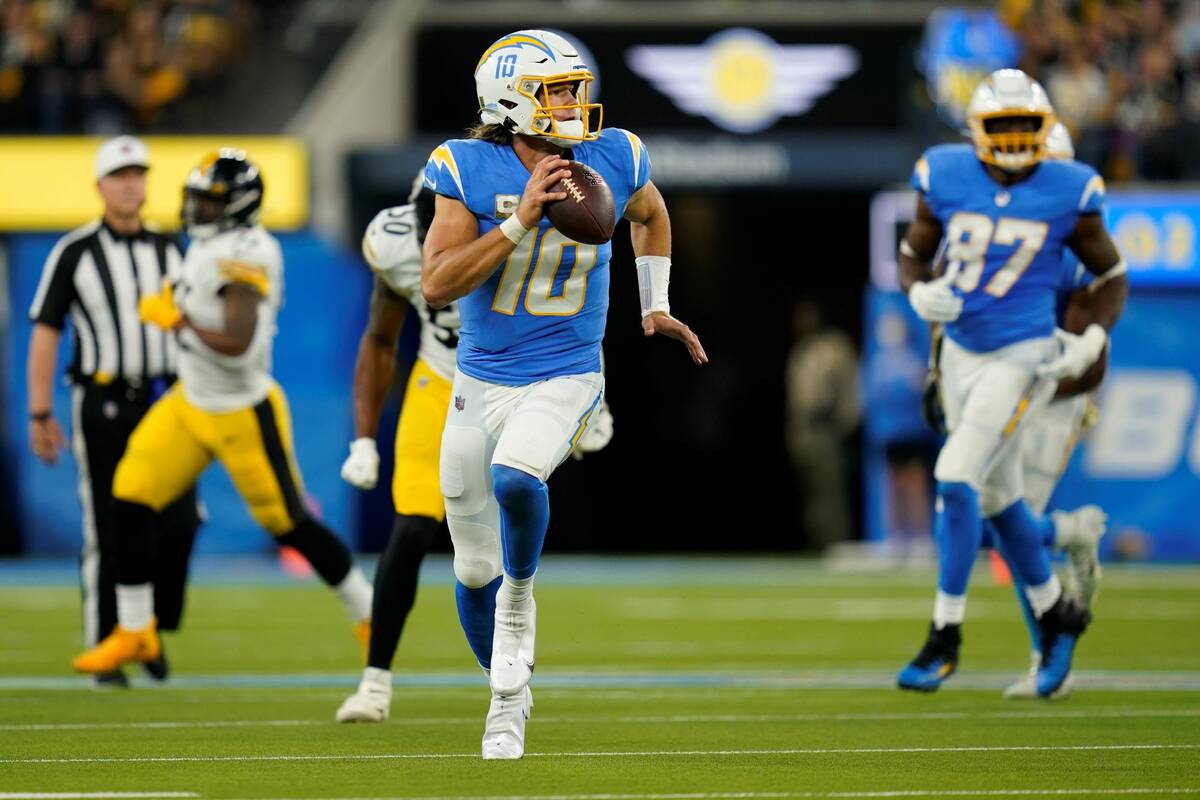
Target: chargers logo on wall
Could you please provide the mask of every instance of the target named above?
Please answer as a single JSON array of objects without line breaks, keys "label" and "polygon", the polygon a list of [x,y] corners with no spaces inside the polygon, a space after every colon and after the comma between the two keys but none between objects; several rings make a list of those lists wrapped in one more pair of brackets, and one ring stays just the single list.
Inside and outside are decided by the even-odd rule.
[{"label": "chargers logo on wall", "polygon": [[854,49],[845,45],[781,45],[760,31],[738,28],[719,32],[700,45],[648,45],[632,47],[627,54],[628,66],[670,98],[684,113],[708,117],[716,126],[739,133],[753,133],[770,127],[781,117],[802,115],[843,79],[858,71],[859,57]]}]

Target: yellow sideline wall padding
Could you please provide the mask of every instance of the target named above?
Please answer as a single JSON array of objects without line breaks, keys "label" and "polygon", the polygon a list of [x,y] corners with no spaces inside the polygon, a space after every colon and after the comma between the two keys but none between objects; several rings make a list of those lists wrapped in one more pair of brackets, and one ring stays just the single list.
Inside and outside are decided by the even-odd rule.
[{"label": "yellow sideline wall padding", "polygon": [[[95,155],[103,137],[0,137],[0,231],[68,230],[98,217],[103,207],[96,190],[94,172]],[[262,221],[267,228],[289,230],[303,227],[308,219],[308,162],[306,145],[298,139],[266,136],[188,137],[144,136],[151,157],[144,218],[165,230],[178,229],[183,184],[189,171],[207,154],[224,146],[243,149],[262,171],[265,187]]]}]

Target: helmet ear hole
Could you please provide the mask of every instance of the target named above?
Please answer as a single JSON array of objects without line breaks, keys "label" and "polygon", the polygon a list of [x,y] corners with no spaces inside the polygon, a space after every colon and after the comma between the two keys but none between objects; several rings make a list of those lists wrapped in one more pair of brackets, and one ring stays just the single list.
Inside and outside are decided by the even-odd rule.
[{"label": "helmet ear hole", "polygon": [[511,110],[515,109],[517,106],[516,102],[506,99],[499,99],[498,103],[508,109]]}]

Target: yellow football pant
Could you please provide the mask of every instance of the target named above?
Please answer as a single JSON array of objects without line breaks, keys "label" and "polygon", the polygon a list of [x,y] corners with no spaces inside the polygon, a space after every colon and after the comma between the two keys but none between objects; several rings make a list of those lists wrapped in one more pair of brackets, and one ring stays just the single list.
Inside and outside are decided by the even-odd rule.
[{"label": "yellow football pant", "polygon": [[418,359],[414,365],[407,386],[395,440],[395,463],[392,487],[394,506],[398,514],[430,517],[440,521],[445,517],[444,502],[439,483],[439,462],[442,432],[445,425],[452,385],[436,373],[422,360]]},{"label": "yellow football pant", "polygon": [[187,402],[178,384],[157,401],[135,429],[114,475],[113,496],[117,499],[148,506],[157,512],[182,495],[196,480],[214,458],[223,465],[256,521],[275,536],[290,532],[304,515],[304,489],[294,457],[290,415],[283,391],[275,384],[265,399],[253,407],[223,413],[204,411]]}]

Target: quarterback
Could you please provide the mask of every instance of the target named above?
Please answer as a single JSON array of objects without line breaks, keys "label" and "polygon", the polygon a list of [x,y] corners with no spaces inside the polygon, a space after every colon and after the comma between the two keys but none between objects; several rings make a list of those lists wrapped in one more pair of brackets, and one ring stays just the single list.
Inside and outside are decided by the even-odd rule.
[{"label": "quarterback", "polygon": [[462,324],[451,401],[441,446],[440,479],[453,546],[459,619],[476,658],[488,673],[492,697],[484,728],[482,755],[488,759],[516,759],[524,754],[525,723],[533,703],[529,683],[533,671],[536,612],[532,588],[549,518],[546,480],[579,441],[603,396],[600,350],[607,314],[611,244],[589,245],[569,240],[544,219],[545,205],[568,196],[551,188],[567,174],[568,156],[596,170],[612,190],[617,215],[629,219],[641,293],[642,328],[646,336],[662,334],[682,342],[696,365],[708,360],[696,334],[669,313],[670,225],[665,203],[651,181],[650,157],[638,136],[621,129],[599,129],[600,104],[588,101],[592,74],[570,43],[557,34],[529,29],[504,36],[485,51],[474,69],[480,121],[468,138],[447,141],[433,151],[426,168],[425,185],[437,194],[434,220],[424,243],[421,288],[428,305],[438,309],[458,300]]},{"label": "quarterback", "polygon": [[[421,247],[433,218],[435,194],[422,186],[424,175],[418,175],[409,203],[380,211],[368,226],[362,241],[362,252],[375,277],[367,323],[355,363],[354,410],[356,437],[341,471],[344,480],[361,489],[372,489],[378,482],[379,458],[375,437],[383,403],[393,378],[396,344],[409,308],[416,312],[420,321],[420,346],[407,383],[394,445],[395,457],[391,489],[396,516],[393,531],[376,570],[370,641],[366,666],[357,691],[344,701],[335,715],[339,722],[380,722],[388,719],[392,694],[391,668],[402,630],[415,599],[420,564],[444,523],[445,508],[439,484],[438,464],[441,439],[450,399],[460,324],[457,302],[438,309],[431,308],[420,293]],[[580,452],[594,452],[604,447],[612,436],[612,418],[602,399],[577,447]]]}]

